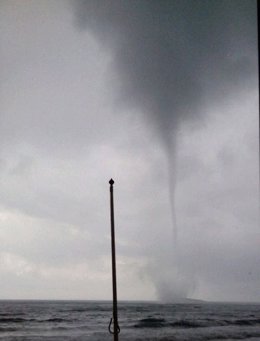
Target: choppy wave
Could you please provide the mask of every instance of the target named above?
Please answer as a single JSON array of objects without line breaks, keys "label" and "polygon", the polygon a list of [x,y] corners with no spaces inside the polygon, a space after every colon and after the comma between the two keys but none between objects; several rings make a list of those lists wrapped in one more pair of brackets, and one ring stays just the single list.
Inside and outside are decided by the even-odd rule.
[{"label": "choppy wave", "polygon": [[243,326],[243,325],[248,326],[260,325],[260,317],[259,319],[255,318],[257,319],[240,319],[229,321],[227,322],[230,324],[236,325]]},{"label": "choppy wave", "polygon": [[0,319],[0,323],[20,323],[27,322],[28,320],[23,318],[11,317],[1,317]]},{"label": "choppy wave", "polygon": [[0,319],[0,324],[3,323],[5,324],[10,323],[26,323],[30,322],[45,323],[60,323],[69,322],[73,322],[73,320],[69,319],[59,318],[55,318],[39,319],[27,318],[7,317],[3,317],[1,318]]},{"label": "choppy wave", "polygon": [[206,326],[201,323],[193,321],[184,320],[180,320],[169,324],[171,326],[177,328],[195,328],[204,327]]},{"label": "choppy wave", "polygon": [[160,328],[165,326],[165,319],[161,318],[155,318],[149,317],[151,318],[147,318],[141,319],[138,323],[133,326],[136,328]]},{"label": "choppy wave", "polygon": [[154,318],[145,318],[138,321],[138,323],[134,324],[134,328],[162,328],[166,327],[181,328],[203,328],[208,327],[231,326],[260,326],[260,319],[254,318],[256,319],[243,319],[221,320],[206,319],[204,320],[191,320],[183,319],[172,322],[167,321],[163,318]]},{"label": "choppy wave", "polygon": [[[119,323],[121,328],[120,341],[191,341],[244,340],[260,340],[260,305],[203,304],[194,306],[190,304],[157,304],[120,302],[119,307]],[[108,324],[112,315],[112,303],[92,302],[7,302],[0,301],[0,340],[9,341],[19,340],[34,341],[98,341],[111,340],[108,330]]]}]

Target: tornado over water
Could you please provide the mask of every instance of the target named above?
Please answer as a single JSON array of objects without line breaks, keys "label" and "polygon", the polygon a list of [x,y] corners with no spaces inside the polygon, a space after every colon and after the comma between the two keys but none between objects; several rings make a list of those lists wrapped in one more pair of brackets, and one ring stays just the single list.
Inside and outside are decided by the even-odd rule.
[{"label": "tornado over water", "polygon": [[255,23],[256,19],[256,1],[233,0],[227,1],[184,0],[180,1],[170,0],[161,1],[157,0],[82,0],[75,2],[76,24],[80,30],[89,30],[95,37],[112,55],[114,67],[119,76],[118,92],[121,105],[127,108],[138,108],[142,115],[158,134],[167,159],[169,188],[169,200],[172,210],[173,224],[173,250],[171,263],[167,263],[170,268],[166,275],[160,272],[155,275],[158,294],[162,299],[169,296],[178,297],[187,297],[189,287],[193,285],[193,279],[185,277],[181,272],[178,262],[178,230],[182,228],[176,222],[175,206],[176,172],[178,161],[178,132],[184,126],[195,122],[198,127],[207,119],[208,113],[203,108],[210,103],[214,104],[234,91],[245,85],[255,72],[254,54],[256,43]]}]

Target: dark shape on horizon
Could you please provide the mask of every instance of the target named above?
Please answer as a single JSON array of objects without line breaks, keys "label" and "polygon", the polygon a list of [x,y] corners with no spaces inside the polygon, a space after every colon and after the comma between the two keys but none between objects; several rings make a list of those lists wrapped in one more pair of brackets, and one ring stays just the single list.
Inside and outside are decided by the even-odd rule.
[{"label": "dark shape on horizon", "polygon": [[[113,297],[113,316],[110,321],[109,326],[108,328],[110,333],[114,335],[114,341],[118,341],[118,335],[120,332],[120,328],[118,324],[117,302],[117,293],[116,272],[116,259],[115,242],[115,238],[114,217],[114,211],[113,190],[113,186],[114,182],[112,178],[111,178],[109,182],[110,186],[110,206],[111,228],[111,241],[112,263],[112,275]],[[112,322],[113,320],[113,331],[111,328]]]}]

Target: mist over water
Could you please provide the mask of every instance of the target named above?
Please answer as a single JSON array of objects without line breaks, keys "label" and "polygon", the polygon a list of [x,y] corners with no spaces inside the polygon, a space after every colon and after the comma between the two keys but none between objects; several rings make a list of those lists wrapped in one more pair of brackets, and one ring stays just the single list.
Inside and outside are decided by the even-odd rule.
[{"label": "mist over water", "polygon": [[163,1],[151,0],[134,1],[130,0],[80,0],[74,2],[76,17],[76,24],[80,30],[89,30],[112,54],[114,67],[119,76],[118,91],[121,105],[126,108],[138,108],[149,125],[156,129],[168,160],[169,200],[172,211],[172,248],[163,250],[161,255],[154,258],[147,270],[155,284],[158,297],[164,300],[175,300],[190,295],[195,284],[193,276],[182,272],[179,257],[180,240],[178,231],[182,227],[177,225],[177,219],[175,211],[175,190],[177,182],[176,173],[178,162],[178,141],[177,136],[179,129],[187,123],[195,122],[198,127],[208,118],[202,105],[210,103],[215,104],[224,96],[238,88],[239,84],[246,83],[255,71],[253,58],[256,41],[256,33],[253,29],[252,21],[256,21],[256,1],[231,0],[225,1],[184,0],[180,1],[168,0]]}]

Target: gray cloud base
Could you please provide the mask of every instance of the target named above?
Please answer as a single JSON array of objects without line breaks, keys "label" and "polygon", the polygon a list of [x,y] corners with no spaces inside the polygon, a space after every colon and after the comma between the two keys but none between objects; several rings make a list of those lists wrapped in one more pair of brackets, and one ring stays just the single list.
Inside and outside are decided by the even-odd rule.
[{"label": "gray cloud base", "polygon": [[102,1],[83,0],[76,2],[79,27],[90,29],[113,54],[115,67],[119,73],[120,81],[120,96],[123,105],[136,106],[146,113],[150,122],[154,123],[165,145],[172,149],[172,141],[179,124],[191,119],[197,122],[203,111],[202,107],[206,102],[217,101],[227,93],[251,83],[256,71],[256,48],[257,44],[256,21],[256,1],[166,1],[162,2],[153,0],[135,1]]}]

